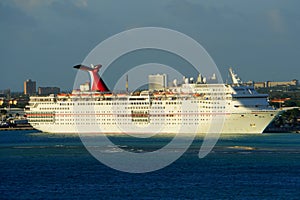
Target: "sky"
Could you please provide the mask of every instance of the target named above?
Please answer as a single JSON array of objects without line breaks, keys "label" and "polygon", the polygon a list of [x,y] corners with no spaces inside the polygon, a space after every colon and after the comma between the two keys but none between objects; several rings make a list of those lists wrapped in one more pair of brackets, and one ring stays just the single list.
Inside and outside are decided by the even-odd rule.
[{"label": "sky", "polygon": [[249,1],[233,0],[220,1],[216,0],[154,0],[150,1],[138,0],[117,1],[113,0],[108,1],[96,0],[0,0],[0,57],[1,61],[0,82],[0,90],[9,88],[13,91],[23,91],[23,82],[27,79],[37,80],[37,87],[56,86],[64,90],[71,90],[77,73],[71,66],[81,63],[92,49],[110,36],[129,29],[143,27],[162,27],[172,29],[184,33],[201,44],[214,60],[225,81],[228,67],[232,66],[243,80],[264,81],[268,80],[281,81],[295,79],[300,79],[300,67],[299,63],[300,51],[300,1],[296,0],[253,0]]}]

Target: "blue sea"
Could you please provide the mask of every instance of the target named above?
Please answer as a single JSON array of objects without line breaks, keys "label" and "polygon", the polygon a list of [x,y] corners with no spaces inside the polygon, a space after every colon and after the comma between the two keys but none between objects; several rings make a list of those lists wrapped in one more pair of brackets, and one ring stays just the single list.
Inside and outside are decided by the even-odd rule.
[{"label": "blue sea", "polygon": [[[0,131],[0,199],[273,199],[300,199],[300,134],[280,134],[242,135],[222,136],[212,151],[204,159],[199,159],[198,154],[203,138],[196,138],[191,146],[182,157],[167,167],[153,172],[137,174],[122,172],[112,169],[102,164],[87,151],[77,135],[66,135],[48,134],[35,131]],[[170,142],[170,138],[159,137],[150,140],[151,148],[157,144],[159,149],[162,144]],[[128,146],[134,146],[136,141],[122,137],[119,142],[124,143]],[[147,139],[139,141],[138,147],[149,146]],[[117,142],[120,138],[116,137],[112,139]]]}]

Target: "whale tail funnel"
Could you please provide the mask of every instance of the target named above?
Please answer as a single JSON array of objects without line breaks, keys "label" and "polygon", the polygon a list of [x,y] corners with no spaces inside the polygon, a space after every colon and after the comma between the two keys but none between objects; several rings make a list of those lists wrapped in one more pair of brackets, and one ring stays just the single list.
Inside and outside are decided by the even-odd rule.
[{"label": "whale tail funnel", "polygon": [[99,70],[102,66],[101,64],[95,65],[90,65],[93,67],[90,67],[83,65],[80,64],[73,67],[73,68],[85,71],[87,71],[89,74],[90,75],[91,87],[90,87],[92,91],[109,92],[109,90],[108,88],[102,79],[98,74]]}]

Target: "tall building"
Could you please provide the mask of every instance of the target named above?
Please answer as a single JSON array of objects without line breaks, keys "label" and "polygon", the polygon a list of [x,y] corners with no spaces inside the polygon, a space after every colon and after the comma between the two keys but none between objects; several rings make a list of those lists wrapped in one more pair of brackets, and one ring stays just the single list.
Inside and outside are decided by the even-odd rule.
[{"label": "tall building", "polygon": [[39,87],[38,90],[38,94],[41,95],[57,94],[60,93],[60,88],[56,87]]},{"label": "tall building", "polygon": [[33,80],[29,79],[25,81],[24,84],[24,94],[28,95],[32,95],[36,94],[36,81],[31,81]]},{"label": "tall building", "polygon": [[167,75],[165,74],[157,74],[155,75],[150,75],[148,76],[149,86],[149,90],[164,90],[167,86]]}]

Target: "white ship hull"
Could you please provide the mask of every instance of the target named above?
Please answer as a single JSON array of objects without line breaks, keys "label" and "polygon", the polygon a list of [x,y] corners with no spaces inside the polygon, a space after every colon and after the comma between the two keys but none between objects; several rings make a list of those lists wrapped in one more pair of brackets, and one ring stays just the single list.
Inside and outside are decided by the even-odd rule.
[{"label": "white ship hull", "polygon": [[118,134],[122,133],[139,134],[171,133],[174,134],[178,133],[182,134],[205,133],[262,133],[263,131],[279,112],[271,107],[263,105],[263,107],[253,106],[251,102],[250,107],[245,107],[241,101],[223,100],[218,102],[214,100],[205,100],[201,97],[185,100],[150,100],[150,98],[140,97],[131,102],[129,96],[122,100],[100,100],[96,97],[91,97],[83,99],[76,97],[68,96],[70,97],[48,97],[42,101],[43,97],[35,97],[37,102],[33,103],[30,109],[27,113],[29,117],[29,121],[33,127],[44,132],[55,133],[99,133]]},{"label": "white ship hull", "polygon": [[[116,134],[152,134],[156,133],[163,134],[193,134],[196,129],[196,134],[205,134],[210,132],[211,127],[211,123],[200,123],[197,125],[193,124],[187,125],[173,125],[163,124],[153,129],[148,129],[145,131],[131,130],[131,125],[127,127],[123,125],[113,124],[109,125],[105,125],[101,124],[95,125],[88,124],[84,125],[74,124],[70,125],[64,124],[55,124],[42,123],[38,124],[32,124],[34,128],[42,131],[48,133],[62,133],[66,134],[73,133],[88,134],[93,133]],[[257,114],[247,114],[243,117],[239,114],[230,114],[226,115],[224,121],[218,130],[223,134],[227,133],[232,134],[262,133],[264,130],[274,118],[273,116],[277,115],[279,111],[268,111]],[[145,128],[147,127],[145,124]]]}]

